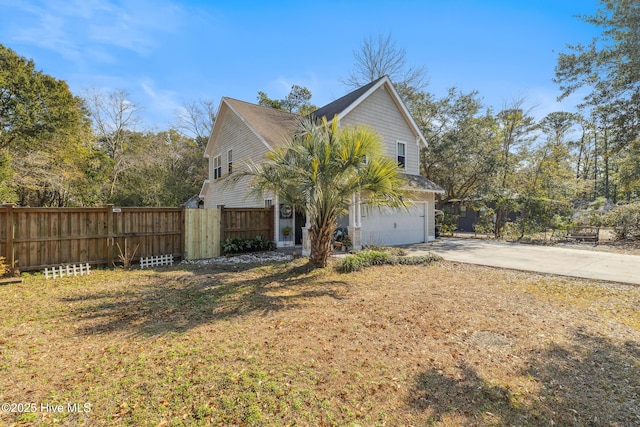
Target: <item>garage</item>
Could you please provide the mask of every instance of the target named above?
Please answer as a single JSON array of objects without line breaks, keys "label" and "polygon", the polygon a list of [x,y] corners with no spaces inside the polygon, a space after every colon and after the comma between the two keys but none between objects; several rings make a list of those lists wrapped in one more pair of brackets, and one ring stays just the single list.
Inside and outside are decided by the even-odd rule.
[{"label": "garage", "polygon": [[395,209],[370,207],[367,209],[363,209],[361,218],[362,232],[361,240],[363,245],[375,245],[379,246],[396,245],[419,243],[427,241],[427,233],[426,233],[428,221],[427,214],[427,202],[414,202],[407,208]]}]

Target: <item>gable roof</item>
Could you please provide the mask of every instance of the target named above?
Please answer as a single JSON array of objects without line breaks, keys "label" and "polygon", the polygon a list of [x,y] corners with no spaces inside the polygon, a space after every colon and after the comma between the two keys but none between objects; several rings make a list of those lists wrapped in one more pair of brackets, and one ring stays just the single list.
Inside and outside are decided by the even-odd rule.
[{"label": "gable roof", "polygon": [[230,98],[224,97],[222,102],[235,112],[238,116],[256,135],[260,139],[271,149],[282,144],[282,143],[293,134],[300,120],[300,116],[296,114],[285,111],[275,109],[270,107],[266,107]]},{"label": "gable roof", "polygon": [[331,121],[335,115],[339,115],[352,104],[354,103],[363,95],[385,77],[382,77],[349,93],[318,109],[311,113],[310,116],[316,118],[321,119],[322,117],[326,117],[328,121]]},{"label": "gable roof", "polygon": [[401,99],[389,77],[386,75],[365,85],[311,113],[310,116],[316,118],[326,117],[328,122],[332,121],[337,114],[338,121],[355,108],[379,88],[385,86],[402,115],[418,139],[423,143],[426,148],[427,142],[412,116]]}]

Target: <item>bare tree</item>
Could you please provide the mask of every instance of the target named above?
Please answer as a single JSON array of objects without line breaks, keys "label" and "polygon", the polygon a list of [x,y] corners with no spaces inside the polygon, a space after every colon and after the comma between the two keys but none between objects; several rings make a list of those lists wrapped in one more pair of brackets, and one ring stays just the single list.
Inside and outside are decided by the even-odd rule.
[{"label": "bare tree", "polygon": [[108,93],[97,91],[89,92],[85,99],[91,114],[98,141],[98,145],[103,152],[113,160],[113,168],[110,176],[111,180],[108,194],[110,198],[114,195],[119,176],[125,171],[135,165],[136,157],[129,154],[132,150],[131,143],[136,127],[139,122],[139,115],[140,110],[134,103],[129,100],[129,95],[124,89]]},{"label": "bare tree", "polygon": [[174,127],[183,135],[194,139],[194,140],[199,147],[203,147],[206,145],[215,121],[216,104],[211,100],[201,100],[197,102],[184,103],[181,110],[176,112],[177,122]]},{"label": "bare tree", "polygon": [[355,62],[353,70],[346,79],[341,79],[342,83],[352,87],[360,87],[387,74],[395,84],[401,95],[406,91],[417,92],[423,90],[428,83],[425,66],[411,66],[407,64],[405,48],[399,48],[392,39],[391,34],[385,36],[380,33],[376,36],[370,35],[364,39],[362,46],[358,49],[353,51]]},{"label": "bare tree", "polygon": [[90,111],[97,136],[102,150],[111,158],[115,160],[117,156],[123,152],[128,138],[127,132],[133,132],[140,120],[138,115],[140,110],[134,103],[129,100],[129,93],[123,90],[113,91],[115,92],[106,93],[99,91],[89,92],[85,99]]}]

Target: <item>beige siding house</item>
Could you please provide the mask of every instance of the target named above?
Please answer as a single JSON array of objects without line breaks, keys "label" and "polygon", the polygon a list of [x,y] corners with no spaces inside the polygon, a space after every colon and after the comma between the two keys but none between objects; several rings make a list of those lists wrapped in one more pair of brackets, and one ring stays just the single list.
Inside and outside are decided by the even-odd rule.
[{"label": "beige siding house", "polygon": [[[356,249],[364,245],[393,245],[424,242],[435,239],[435,220],[434,216],[435,194],[445,192],[442,188],[420,175],[419,170],[420,149],[426,145],[426,141],[395,90],[389,78],[385,76],[342,97],[312,113],[317,118],[325,117],[330,121],[337,119],[340,126],[366,125],[377,131],[384,139],[386,155],[396,159],[407,181],[405,189],[410,191],[411,199],[406,209],[384,209],[372,208],[355,193],[348,214],[340,220],[340,225],[346,227]],[[261,162],[266,152],[283,143],[295,130],[299,117],[293,114],[224,97],[220,105],[217,118],[204,154],[209,160],[209,178],[205,181],[200,196],[204,199],[205,207],[254,207],[275,206],[275,241],[279,247],[300,244],[306,249],[306,224],[304,212],[296,212],[278,199],[277,195],[264,195],[259,199],[249,196],[250,182],[241,180],[232,188],[222,185],[222,178],[233,172],[233,168],[252,162]],[[285,237],[280,230],[287,225],[298,232]]]}]

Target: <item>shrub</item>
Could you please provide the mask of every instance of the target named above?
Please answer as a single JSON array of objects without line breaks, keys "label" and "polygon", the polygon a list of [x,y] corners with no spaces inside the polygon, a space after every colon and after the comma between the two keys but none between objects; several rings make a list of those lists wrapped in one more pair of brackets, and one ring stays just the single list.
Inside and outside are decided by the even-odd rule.
[{"label": "shrub", "polygon": [[367,265],[382,265],[388,262],[390,258],[390,256],[388,253],[379,251],[366,251],[362,253],[362,257],[363,256]]},{"label": "shrub", "polygon": [[518,237],[520,232],[517,222],[507,221],[504,225],[502,229],[502,236],[507,239],[514,239]]},{"label": "shrub", "polygon": [[364,248],[370,251],[375,251],[388,253],[390,255],[399,256],[403,256],[407,255],[407,251],[405,249],[398,247],[379,246],[373,245],[368,245]]},{"label": "shrub", "polygon": [[340,271],[347,273],[350,272],[358,271],[366,267],[364,258],[357,255],[348,255],[344,257],[339,267]]},{"label": "shrub", "polygon": [[550,225],[552,229],[557,230],[561,230],[565,231],[576,225],[573,220],[573,217],[569,216],[564,216],[556,214],[550,219]]},{"label": "shrub", "polygon": [[240,253],[263,251],[270,251],[275,249],[275,243],[271,240],[267,239],[263,236],[258,236],[254,238],[244,239],[239,238],[227,239],[222,243],[222,251],[224,255]]},{"label": "shrub", "polygon": [[636,202],[631,204],[620,206],[609,212],[603,218],[604,223],[613,227],[617,239],[636,239],[640,238],[640,202]]},{"label": "shrub", "polygon": [[5,257],[1,257],[0,255],[0,277],[2,277],[6,275],[10,272],[11,268],[6,264],[6,260]]},{"label": "shrub", "polygon": [[483,211],[481,209],[481,215],[476,223],[473,227],[475,233],[482,234],[493,234],[495,227],[494,221],[495,213],[493,209],[490,208]]},{"label": "shrub", "polygon": [[436,261],[443,260],[439,255],[431,254],[427,255],[421,255],[405,257],[395,257],[394,262],[400,265],[417,265],[428,264]]},{"label": "shrub", "polygon": [[422,265],[443,259],[439,256],[434,254],[407,257],[391,255],[389,253],[377,251],[363,251],[356,254],[344,257],[339,267],[339,270],[346,273],[357,271],[369,266],[380,265]]}]

